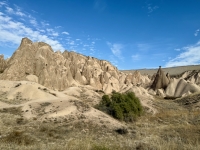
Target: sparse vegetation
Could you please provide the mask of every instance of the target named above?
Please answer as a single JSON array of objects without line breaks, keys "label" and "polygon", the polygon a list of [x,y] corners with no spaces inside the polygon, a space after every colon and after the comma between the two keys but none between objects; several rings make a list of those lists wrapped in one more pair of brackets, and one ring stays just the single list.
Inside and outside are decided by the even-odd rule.
[{"label": "sparse vegetation", "polygon": [[[199,118],[200,111],[198,110],[192,111],[187,109],[178,103],[171,101],[159,99],[154,101],[155,105],[160,112],[154,115],[147,113],[138,118],[136,122],[127,122],[127,128],[120,128],[113,131],[103,126],[98,126],[93,122],[87,122],[81,121],[77,122],[71,121],[64,121],[60,122],[58,117],[56,124],[53,120],[46,119],[47,122],[43,122],[39,116],[35,119],[22,119],[19,113],[14,113],[17,109],[7,109],[0,112],[0,149],[18,149],[22,150],[39,149],[56,150],[54,149],[89,150],[132,150],[136,149],[140,150],[142,149],[147,150],[151,149],[160,150],[176,150],[178,149],[189,150],[187,149],[196,150],[200,149],[200,138],[199,134],[200,128]],[[104,104],[109,104],[112,98],[104,95]]]},{"label": "sparse vegetation", "polygon": [[123,93],[123,94],[115,92],[113,92],[111,96],[105,95],[102,96],[102,100],[98,106],[97,107],[98,109],[107,113],[115,118],[123,121],[130,122],[134,121],[136,118],[136,117],[141,115],[143,110],[139,99],[137,98],[133,92]]}]

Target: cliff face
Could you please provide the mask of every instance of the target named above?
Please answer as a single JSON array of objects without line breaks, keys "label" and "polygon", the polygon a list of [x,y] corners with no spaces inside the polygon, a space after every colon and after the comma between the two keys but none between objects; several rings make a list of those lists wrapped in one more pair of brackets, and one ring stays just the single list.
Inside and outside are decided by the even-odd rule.
[{"label": "cliff face", "polygon": [[4,60],[4,55],[0,55],[0,73],[3,73],[7,66],[7,62],[8,61]]},{"label": "cliff face", "polygon": [[100,90],[102,90],[108,93],[112,92],[113,90],[118,91],[127,83],[136,84],[139,82],[141,82],[139,73],[127,76],[127,75],[118,71],[116,67],[115,67],[107,61],[103,60],[99,60],[95,58],[91,57],[87,57],[77,53],[73,52],[64,51],[63,53],[59,52],[54,52],[49,44],[41,42],[33,42],[27,38],[23,38],[19,47],[12,56],[9,60],[6,68],[0,78],[2,80],[31,80],[43,85],[49,88],[57,90],[63,90],[70,86],[79,84],[84,85],[90,85]]}]

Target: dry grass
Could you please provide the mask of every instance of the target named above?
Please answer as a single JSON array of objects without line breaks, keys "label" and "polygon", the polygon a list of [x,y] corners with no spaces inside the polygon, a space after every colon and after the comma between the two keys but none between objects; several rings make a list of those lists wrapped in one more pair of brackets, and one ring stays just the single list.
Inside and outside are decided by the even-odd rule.
[{"label": "dry grass", "polygon": [[140,137],[138,141],[143,141],[146,143],[152,143],[152,146],[157,148],[158,149],[200,149],[200,121],[198,115],[199,117],[200,112],[199,110],[191,111],[188,110],[177,104],[172,101],[168,101],[159,99],[159,100],[155,102],[158,108],[160,113],[158,113],[152,116],[152,115],[147,114],[147,115],[140,118],[136,123],[137,137]]},{"label": "dry grass", "polygon": [[12,99],[8,99],[7,96],[7,92],[4,92],[0,91],[0,101],[8,104],[21,104],[31,100],[29,99],[23,98],[21,92],[16,93],[15,97]]},{"label": "dry grass", "polygon": [[146,114],[141,117],[134,123],[127,124],[128,134],[120,134],[113,130],[111,130],[105,126],[99,126],[92,122],[85,122],[84,120],[67,122],[63,121],[59,121],[55,119],[57,121],[40,121],[40,119],[33,119],[27,120],[21,117],[20,111],[16,111],[16,109],[8,109],[4,112],[0,112],[0,149],[38,150],[36,149],[58,150],[62,149],[71,150],[131,150],[135,149],[140,150],[175,150],[179,149],[184,150],[196,150],[200,149],[200,116],[199,118],[200,110],[195,110],[191,111],[172,101],[168,100],[157,99],[154,103],[155,107],[160,111],[156,115]]}]

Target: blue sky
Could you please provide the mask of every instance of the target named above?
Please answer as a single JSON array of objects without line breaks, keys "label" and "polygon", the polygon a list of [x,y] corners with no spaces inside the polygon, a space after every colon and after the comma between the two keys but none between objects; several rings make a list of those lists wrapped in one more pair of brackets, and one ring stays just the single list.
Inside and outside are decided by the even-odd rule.
[{"label": "blue sky", "polygon": [[9,58],[18,47],[22,38],[27,37],[33,41],[42,41],[51,45],[54,51],[61,50],[75,51],[82,54],[92,56],[101,59],[109,61],[120,69],[129,69],[152,68],[160,66],[167,67],[200,64],[200,0],[47,0],[7,0],[5,1],[0,1],[0,53]]}]

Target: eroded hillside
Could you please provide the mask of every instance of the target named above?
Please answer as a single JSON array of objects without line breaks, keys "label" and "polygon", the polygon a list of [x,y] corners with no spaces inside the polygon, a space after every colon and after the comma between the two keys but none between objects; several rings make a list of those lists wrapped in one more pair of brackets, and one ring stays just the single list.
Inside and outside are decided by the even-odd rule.
[{"label": "eroded hillside", "polygon": [[[167,74],[160,68],[154,76],[141,75],[138,71],[131,73],[122,73],[114,66],[107,61],[85,56],[74,52],[54,52],[50,45],[42,42],[33,42],[27,38],[23,38],[19,47],[8,61],[0,56],[0,119],[0,149],[68,149],[95,150],[104,149],[108,150],[157,149],[200,149],[200,126],[199,119],[200,110],[199,94],[200,90],[199,83],[199,71],[187,71],[174,77]],[[106,94],[110,97],[112,92],[118,92],[123,93],[130,92],[134,92],[142,106],[144,111],[136,118],[129,122],[120,121],[103,111],[98,110],[96,106],[102,101],[102,96]],[[121,102],[122,109],[126,104],[126,112],[130,106],[125,103]]]}]

